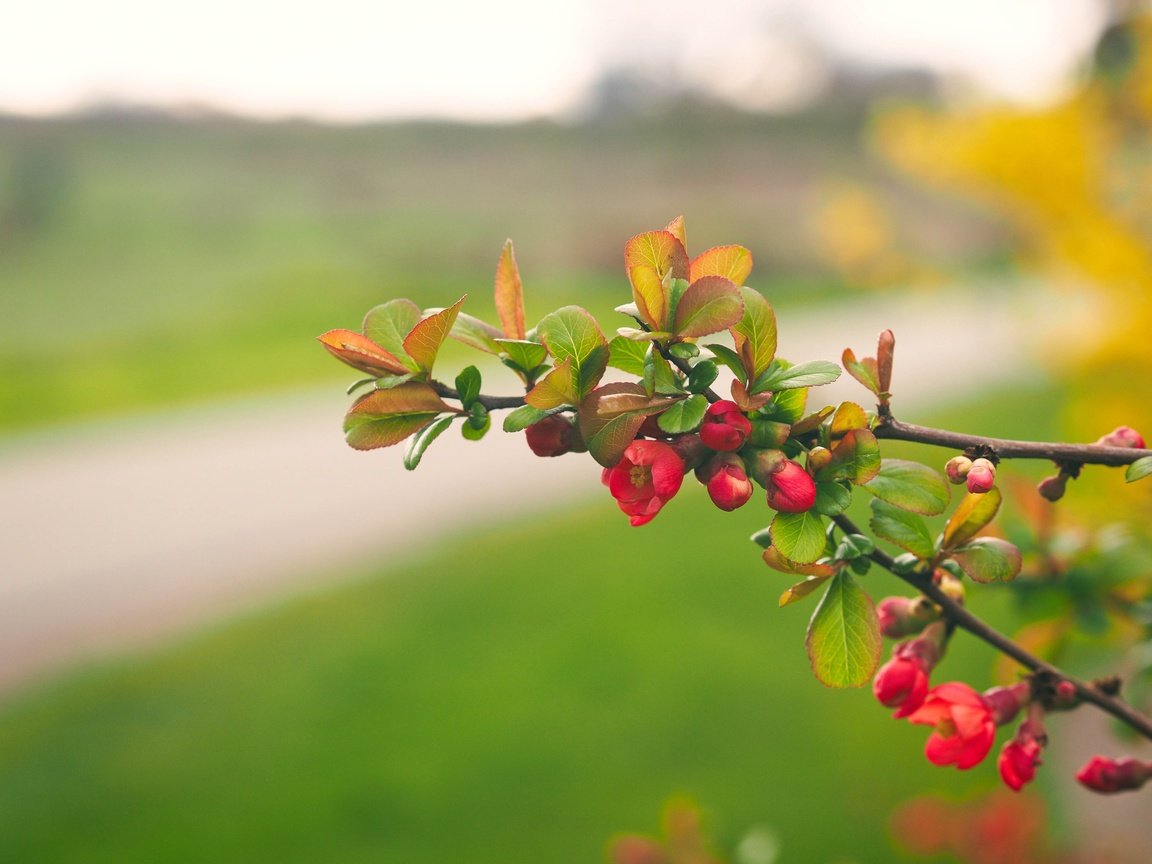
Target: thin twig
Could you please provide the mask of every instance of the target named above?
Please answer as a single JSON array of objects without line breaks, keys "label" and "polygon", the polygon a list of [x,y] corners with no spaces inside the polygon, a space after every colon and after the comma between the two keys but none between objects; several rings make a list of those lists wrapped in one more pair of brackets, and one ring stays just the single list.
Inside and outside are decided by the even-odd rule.
[{"label": "thin twig", "polygon": [[[475,401],[482,405],[489,411],[521,407],[527,404],[524,396],[492,396],[480,394]],[[443,397],[459,400],[461,395],[454,389],[436,381],[431,381],[430,384],[437,394]]]},{"label": "thin twig", "polygon": [[1130,464],[1146,456],[1152,456],[1152,450],[1107,446],[1095,444],[1073,444],[1012,440],[979,436],[905,423],[890,417],[883,417],[873,431],[877,438],[915,442],[948,448],[959,451],[981,446],[991,448],[999,458],[1045,459],[1059,463],[1092,464],[1118,466]]},{"label": "thin twig", "polygon": [[[944,615],[956,625],[1015,660],[1030,671],[1052,676],[1054,680],[1064,680],[1073,684],[1079,697],[1124,722],[1145,737],[1152,740],[1152,720],[1125,702],[1105,692],[1094,684],[1077,679],[1034,655],[975,615],[964,606],[944,593],[935,583],[930,574],[898,572],[894,559],[882,550],[876,549],[870,555],[871,560],[921,592],[942,609]],[[861,530],[847,517],[842,514],[831,518],[846,533],[861,534]]]}]

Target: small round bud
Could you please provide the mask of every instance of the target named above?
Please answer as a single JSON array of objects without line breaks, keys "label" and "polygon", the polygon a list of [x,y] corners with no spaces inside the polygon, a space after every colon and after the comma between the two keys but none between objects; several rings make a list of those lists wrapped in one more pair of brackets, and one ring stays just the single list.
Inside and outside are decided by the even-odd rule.
[{"label": "small round bud", "polygon": [[1140,433],[1128,426],[1121,426],[1099,439],[1095,442],[1100,445],[1133,449],[1145,449],[1145,442]]},{"label": "small round bud", "polygon": [[946,463],[945,470],[949,480],[954,484],[959,485],[964,483],[974,462],[966,456],[961,455],[952,458]]},{"label": "small round bud", "polygon": [[780,512],[793,513],[805,512],[815,504],[816,490],[814,478],[798,463],[791,460],[784,460],[768,478],[767,489],[767,502],[769,507]]},{"label": "small round bud", "polygon": [[832,460],[832,454],[830,450],[824,447],[816,446],[809,451],[807,461],[809,472],[815,473],[827,465]]},{"label": "small round bud", "polygon": [[995,484],[996,470],[995,466],[989,459],[979,458],[972,462],[965,479],[969,492],[977,494],[985,493],[991,490]]},{"label": "small round bud", "polygon": [[559,415],[551,415],[526,428],[525,435],[528,445],[535,455],[541,457],[556,457],[579,449],[583,444],[579,431],[573,422]]},{"label": "small round bud", "polygon": [[1061,472],[1043,479],[1037,486],[1037,490],[1042,497],[1051,502],[1055,502],[1061,499],[1064,495],[1066,491],[1068,476]]},{"label": "small round bud", "polygon": [[697,477],[704,473],[704,481],[710,498],[719,509],[729,511],[737,509],[747,503],[753,492],[753,484],[747,477],[743,460],[733,454],[718,454],[705,466],[697,470]]}]

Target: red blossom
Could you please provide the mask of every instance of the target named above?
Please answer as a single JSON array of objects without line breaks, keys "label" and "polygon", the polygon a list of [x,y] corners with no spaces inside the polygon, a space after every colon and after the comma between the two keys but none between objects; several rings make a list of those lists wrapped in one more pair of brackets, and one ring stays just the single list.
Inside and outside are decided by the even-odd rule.
[{"label": "red blossom", "polygon": [[793,460],[783,460],[767,478],[767,502],[769,507],[780,512],[793,513],[805,512],[814,505],[816,497],[816,488],[814,479],[803,466]]},{"label": "red blossom", "polygon": [[729,400],[721,400],[709,405],[699,431],[700,436],[705,445],[714,450],[729,452],[739,450],[744,444],[752,430],[752,424],[736,403]]},{"label": "red blossom", "polygon": [[973,767],[985,758],[993,745],[996,726],[989,706],[982,696],[966,684],[959,682],[947,682],[932,689],[927,695],[922,706],[908,717],[910,722],[935,727],[926,744],[925,753],[931,763],[942,766],[954,764],[960,770]]},{"label": "red blossom", "polygon": [[680,488],[685,470],[684,464],[677,452],[669,445],[659,441],[637,440],[628,445],[619,463],[603,472],[602,479],[624,513],[628,515],[633,526],[639,526],[651,521],[667,501],[674,497]]}]

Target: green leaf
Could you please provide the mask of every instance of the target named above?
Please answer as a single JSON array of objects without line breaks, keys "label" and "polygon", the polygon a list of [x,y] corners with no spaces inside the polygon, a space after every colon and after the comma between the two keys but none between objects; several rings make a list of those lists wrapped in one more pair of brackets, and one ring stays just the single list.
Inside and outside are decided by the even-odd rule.
[{"label": "green leaf", "polygon": [[472,413],[461,427],[462,435],[465,439],[473,441],[481,440],[487,433],[491,427],[491,417],[488,411],[480,404],[475,404]]},{"label": "green leaf", "polygon": [[743,313],[741,319],[730,329],[744,372],[742,378],[747,381],[754,381],[768,369],[774,360],[777,347],[777,325],[774,312],[770,304],[759,292],[747,287],[741,287],[740,292],[743,302]]},{"label": "green leaf", "polygon": [[355,449],[365,450],[394,445],[420,430],[442,413],[455,411],[441,400],[429,385],[419,382],[408,382],[392,389],[372,391],[355,402],[345,417],[344,428],[348,444]]},{"label": "green leaf", "polygon": [[503,419],[503,431],[510,433],[521,431],[548,416],[551,412],[544,410],[538,409],[530,405],[524,405],[512,411]]},{"label": "green leaf", "polygon": [[450,307],[434,312],[417,323],[404,339],[403,348],[422,372],[430,372],[440,347],[454,326],[461,306],[465,301],[466,295]]},{"label": "green leaf", "polygon": [[374,384],[377,389],[390,389],[398,386],[411,380],[415,377],[415,373],[409,373],[401,375],[382,375],[374,380]]},{"label": "green leaf", "polygon": [[708,406],[706,398],[701,395],[694,395],[672,405],[658,416],[658,424],[661,429],[670,434],[680,434],[693,431],[700,425]]},{"label": "green leaf", "polygon": [[644,363],[648,348],[647,344],[621,336],[616,336],[609,343],[610,354],[609,365],[633,375],[640,377],[644,376]]},{"label": "green leaf", "polygon": [[495,341],[503,336],[502,331],[487,323],[466,313],[460,312],[453,323],[450,333],[450,337],[479,350],[496,355],[501,352]]},{"label": "green leaf", "polygon": [[844,512],[851,503],[852,493],[838,482],[829,482],[817,481],[816,486],[817,493],[814,508],[818,513],[828,516],[834,516]]},{"label": "green leaf", "polygon": [[870,555],[876,549],[873,541],[865,535],[857,534],[848,534],[841,541],[837,547],[834,557],[838,560],[853,560]]},{"label": "green leaf", "polygon": [[668,352],[674,357],[683,360],[691,360],[698,356],[700,352],[699,346],[694,343],[688,342],[679,342],[672,345],[668,348]]},{"label": "green leaf", "polygon": [[749,392],[753,393],[817,386],[833,382],[839,378],[842,370],[838,365],[830,361],[822,361],[816,360],[785,367],[775,363],[757,378]]},{"label": "green leaf", "polygon": [[704,276],[691,284],[684,293],[675,309],[675,322],[673,330],[680,337],[693,338],[707,335],[725,330],[740,321],[744,310],[744,304],[739,288],[729,280],[720,276]]},{"label": "green leaf", "polygon": [[1002,502],[1002,495],[998,487],[994,487],[984,494],[968,493],[957,506],[946,524],[943,535],[943,547],[947,549],[959,546],[978,534],[995,516]]},{"label": "green leaf", "polygon": [[865,429],[853,429],[848,431],[833,449],[830,461],[816,473],[816,479],[822,481],[847,480],[858,486],[867,483],[876,477],[881,467],[881,457],[878,443],[873,433]]},{"label": "green leaf", "polygon": [[640,385],[624,383],[611,383],[594,390],[582,400],[577,415],[581,434],[593,458],[604,467],[611,467],[617,463],[627,447],[635,437],[646,416],[662,411],[671,405],[674,400],[649,396]]},{"label": "green leaf", "polygon": [[923,559],[929,559],[935,554],[934,541],[927,525],[919,515],[895,506],[879,499],[874,499],[870,502],[873,514],[870,523],[872,529],[876,535]]},{"label": "green leaf", "polygon": [[395,299],[375,307],[368,312],[363,322],[362,329],[364,335],[390,352],[414,372],[419,371],[418,366],[407,353],[403,346],[405,337],[417,324],[421,317],[420,308],[408,299]]},{"label": "green leaf", "polygon": [[684,394],[680,379],[671,366],[656,350],[654,346],[648,352],[645,359],[644,384],[646,391],[651,395],[657,394],[673,396]]},{"label": "green leaf", "polygon": [[719,370],[715,362],[708,360],[701,360],[694,366],[688,376],[687,389],[693,393],[701,393],[717,379]]},{"label": "green leaf", "polygon": [[710,343],[703,346],[712,352],[718,362],[728,367],[739,380],[743,381],[747,380],[747,374],[744,369],[742,361],[739,355],[733,349],[721,344],[714,344]]},{"label": "green leaf", "polygon": [[948,481],[938,472],[917,462],[894,459],[883,459],[878,475],[862,487],[879,498],[904,509],[923,515],[936,515],[943,512],[950,499],[950,487]]},{"label": "green leaf", "polygon": [[1127,467],[1125,475],[1125,481],[1129,483],[1137,481],[1152,474],[1152,456],[1145,456],[1132,463]]},{"label": "green leaf", "polygon": [[544,317],[537,328],[540,335],[549,352],[558,363],[568,358],[572,359],[577,395],[581,399],[596,386],[606,369],[610,353],[607,342],[596,320],[585,310],[577,306],[567,306]]},{"label": "green leaf", "polygon": [[458,374],[455,380],[456,387],[462,406],[466,409],[470,409],[480,394],[482,383],[481,374],[475,366],[468,366]]},{"label": "green leaf", "polygon": [[414,470],[420,462],[424,453],[430,444],[444,431],[450,426],[454,418],[450,415],[438,419],[424,427],[411,441],[403,461],[404,467],[408,470]]},{"label": "green leaf", "polygon": [[878,618],[872,600],[849,573],[843,571],[833,578],[810,621],[806,639],[806,646],[813,671],[819,681],[830,688],[861,687],[870,681],[880,662],[882,642]]},{"label": "green leaf", "polygon": [[1021,570],[1022,558],[1019,549],[1008,541],[993,537],[980,537],[953,551],[950,556],[959,566],[963,572],[975,581],[985,583],[996,581],[1007,582],[1015,578]]},{"label": "green leaf", "polygon": [[826,541],[823,522],[819,514],[811,511],[797,513],[778,513],[773,520],[770,530],[773,544],[786,558],[798,563],[813,563],[823,554]]},{"label": "green leaf", "polygon": [[806,388],[799,388],[775,393],[770,401],[761,412],[764,417],[786,423],[794,424],[804,416],[808,392]]},{"label": "green leaf", "polygon": [[494,341],[500,353],[514,364],[514,368],[526,374],[531,372],[540,365],[544,364],[547,358],[547,350],[543,344],[535,341],[506,339],[501,338]]}]

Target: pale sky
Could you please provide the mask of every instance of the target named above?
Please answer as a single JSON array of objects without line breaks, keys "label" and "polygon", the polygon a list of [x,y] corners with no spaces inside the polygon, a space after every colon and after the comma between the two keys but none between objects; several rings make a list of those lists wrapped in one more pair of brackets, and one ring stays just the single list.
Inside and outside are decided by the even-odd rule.
[{"label": "pale sky", "polygon": [[629,66],[672,73],[738,103],[770,105],[817,83],[809,54],[791,37],[804,32],[855,60],[892,65],[920,64],[960,76],[1001,97],[1036,100],[1056,94],[1099,30],[1102,6],[1093,0],[758,0],[634,0],[409,0],[326,0],[322,3],[281,0],[28,0],[7,4],[0,33],[0,112],[49,113],[105,100],[160,104],[203,104],[266,117],[305,114],[325,119],[352,120],[379,117],[451,117],[498,120],[570,113],[605,66]]}]

